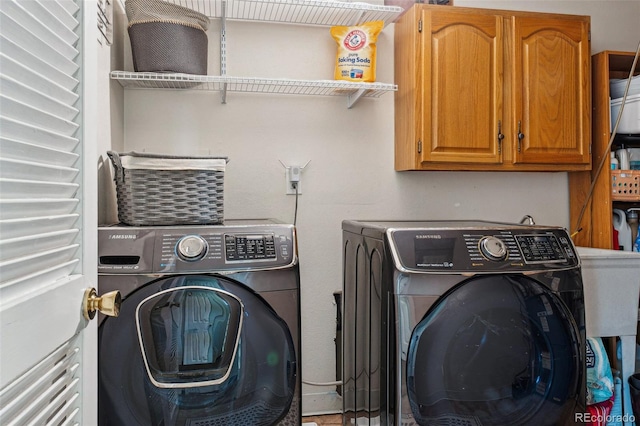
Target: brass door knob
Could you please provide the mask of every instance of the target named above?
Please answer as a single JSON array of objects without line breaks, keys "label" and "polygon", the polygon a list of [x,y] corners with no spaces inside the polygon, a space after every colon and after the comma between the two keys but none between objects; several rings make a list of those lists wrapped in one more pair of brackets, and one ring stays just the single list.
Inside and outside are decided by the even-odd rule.
[{"label": "brass door knob", "polygon": [[87,288],[84,293],[83,306],[83,314],[86,319],[90,320],[94,318],[97,311],[99,311],[105,315],[110,316],[117,317],[119,314],[121,303],[121,293],[117,290],[107,293],[99,297],[95,288]]}]

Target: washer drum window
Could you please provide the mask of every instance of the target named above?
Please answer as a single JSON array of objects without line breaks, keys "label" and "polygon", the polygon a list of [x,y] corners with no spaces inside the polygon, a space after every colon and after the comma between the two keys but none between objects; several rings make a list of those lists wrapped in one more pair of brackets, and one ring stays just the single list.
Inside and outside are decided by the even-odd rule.
[{"label": "washer drum window", "polygon": [[218,426],[239,425],[268,426],[276,424],[288,414],[293,400],[298,372],[294,343],[286,323],[259,294],[231,278],[211,275],[186,275],[160,279],[138,289],[123,300],[119,317],[106,319],[99,328],[99,416],[101,426],[119,425],[134,426],[162,425],[167,426]]}]

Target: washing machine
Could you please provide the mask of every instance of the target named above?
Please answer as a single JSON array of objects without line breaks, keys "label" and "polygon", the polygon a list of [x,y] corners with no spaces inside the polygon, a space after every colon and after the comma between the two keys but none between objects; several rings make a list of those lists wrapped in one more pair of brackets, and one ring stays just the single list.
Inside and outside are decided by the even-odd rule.
[{"label": "washing machine", "polygon": [[524,426],[569,425],[578,423],[585,411],[585,339],[584,300],[579,258],[568,234],[564,228],[477,221],[343,221],[343,237],[343,404],[345,425]]},{"label": "washing machine", "polygon": [[293,225],[279,224],[269,220],[227,221],[221,226],[173,226],[151,227],[110,226],[98,228],[98,283],[101,292],[120,290],[122,298],[119,317],[99,317],[98,404],[100,425],[148,426],[153,425],[225,426],[232,425],[301,425],[301,413],[299,275],[295,229]]}]

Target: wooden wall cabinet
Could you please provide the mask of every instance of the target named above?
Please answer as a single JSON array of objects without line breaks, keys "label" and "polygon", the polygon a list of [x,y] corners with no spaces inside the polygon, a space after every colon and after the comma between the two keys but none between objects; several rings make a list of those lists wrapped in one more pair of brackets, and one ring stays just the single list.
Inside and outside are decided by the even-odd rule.
[{"label": "wooden wall cabinet", "polygon": [[419,4],[414,6],[397,21],[395,28],[395,77],[398,88],[395,97],[395,170],[494,170],[551,171],[589,170],[591,166],[590,143],[590,90],[589,17],[453,7],[448,8]]},{"label": "wooden wall cabinet", "polygon": [[[592,56],[593,126],[593,171],[569,173],[571,231],[576,233],[573,238],[575,245],[608,249],[613,249],[613,228],[612,209],[617,208],[625,210],[633,207],[640,208],[640,202],[626,202],[613,200],[608,147],[611,135],[611,122],[615,121],[610,112],[610,89],[609,80],[613,78],[628,78],[633,63],[635,52],[604,51]],[[614,139],[613,150],[623,141],[629,147],[640,147],[640,135],[635,135],[635,138],[619,134],[620,139]],[[605,164],[600,173],[596,176],[599,164],[604,160]],[[640,74],[640,63],[635,68],[634,75]],[[593,194],[590,199],[588,195],[593,182]],[[579,220],[583,209],[582,219]]]}]

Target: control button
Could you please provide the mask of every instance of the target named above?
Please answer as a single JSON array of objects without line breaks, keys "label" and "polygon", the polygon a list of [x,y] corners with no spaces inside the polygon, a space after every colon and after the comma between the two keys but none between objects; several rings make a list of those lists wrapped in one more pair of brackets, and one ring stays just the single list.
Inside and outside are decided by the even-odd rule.
[{"label": "control button", "polygon": [[181,238],[178,242],[176,248],[177,253],[180,258],[187,261],[195,261],[204,257],[208,248],[207,243],[202,237],[195,235],[191,235]]},{"label": "control button", "polygon": [[241,235],[237,234],[233,235],[225,235],[225,246],[226,260],[230,262],[247,262],[255,260],[262,261],[276,258],[276,247],[273,235]]},{"label": "control button", "polygon": [[265,254],[267,258],[274,258],[276,257],[276,253],[274,237],[272,236],[268,236],[266,237],[265,238]]},{"label": "control button", "polygon": [[508,253],[507,248],[504,242],[500,239],[496,237],[490,236],[486,236],[481,238],[479,242],[479,247],[481,252],[483,256],[490,260],[497,261],[501,261],[506,259]]}]

